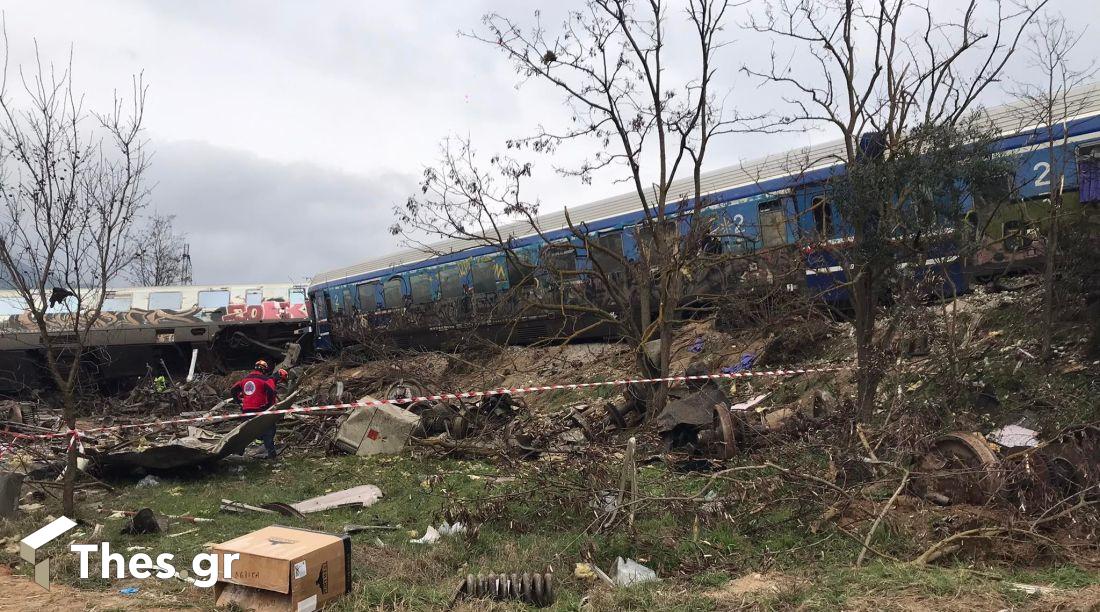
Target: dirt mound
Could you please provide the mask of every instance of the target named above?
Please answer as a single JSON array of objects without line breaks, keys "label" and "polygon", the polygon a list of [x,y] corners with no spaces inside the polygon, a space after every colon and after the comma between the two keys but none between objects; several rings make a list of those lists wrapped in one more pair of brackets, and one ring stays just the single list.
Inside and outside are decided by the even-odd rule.
[{"label": "dirt mound", "polygon": [[25,577],[13,575],[8,567],[0,565],[0,593],[4,594],[0,601],[0,612],[21,612],[34,609],[77,610],[106,610],[138,608],[155,611],[163,611],[174,610],[187,603],[193,602],[194,598],[186,598],[179,601],[165,601],[165,596],[159,594],[156,600],[139,593],[133,596],[125,596],[112,591],[94,591],[77,589],[66,585],[52,584],[49,591],[44,590],[37,584]]},{"label": "dirt mound", "polygon": [[741,606],[750,603],[775,597],[781,594],[800,590],[805,587],[805,582],[797,578],[778,573],[750,573],[733,580],[720,588],[709,591],[704,595],[714,600],[723,607]]}]

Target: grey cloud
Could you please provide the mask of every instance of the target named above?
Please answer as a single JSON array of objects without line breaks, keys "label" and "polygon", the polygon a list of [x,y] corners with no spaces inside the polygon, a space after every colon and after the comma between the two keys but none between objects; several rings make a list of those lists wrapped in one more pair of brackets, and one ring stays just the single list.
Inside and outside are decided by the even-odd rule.
[{"label": "grey cloud", "polygon": [[189,141],[159,144],[148,179],[156,183],[151,204],[162,212],[177,215],[177,229],[188,234],[196,283],[288,282],[304,280],[321,270],[348,263],[397,247],[397,241],[388,234],[393,204],[402,201],[416,187],[415,175],[388,174],[361,176],[343,173],[306,163],[284,163],[269,161],[249,152],[221,148],[202,142]]}]

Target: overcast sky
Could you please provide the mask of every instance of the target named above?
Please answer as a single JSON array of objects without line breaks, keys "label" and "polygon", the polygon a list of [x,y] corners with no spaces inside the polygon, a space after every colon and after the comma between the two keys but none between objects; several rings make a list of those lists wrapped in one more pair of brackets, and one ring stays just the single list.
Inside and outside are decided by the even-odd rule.
[{"label": "overcast sky", "polygon": [[[72,45],[76,88],[86,93],[89,107],[99,108],[138,71],[149,86],[146,127],[154,156],[150,178],[156,183],[152,203],[159,211],[177,215],[177,227],[189,235],[196,283],[304,281],[314,273],[400,248],[386,230],[393,221],[392,208],[413,192],[424,165],[435,161],[440,140],[450,134],[468,135],[485,155],[503,150],[504,139],[529,134],[538,124],[555,125],[567,117],[558,94],[539,85],[517,88],[518,76],[495,49],[455,35],[459,29],[478,28],[482,14],[493,9],[528,23],[536,7],[572,4],[510,0],[447,0],[330,2],[212,1],[191,2],[106,0],[59,2],[0,1],[6,19],[12,67],[30,61],[36,39],[43,58],[63,63]],[[543,210],[582,203],[624,191],[607,177],[588,186],[551,174],[549,160],[541,160],[529,190],[542,200]],[[711,168],[806,144],[811,135],[786,135],[727,138],[709,154]],[[735,71],[743,62],[767,59],[767,44],[732,26],[720,67],[733,85],[747,84]],[[1075,27],[1100,23],[1100,3],[1057,0],[1049,10],[1073,10]],[[766,109],[770,98],[751,85],[738,103],[752,110]],[[1086,58],[1098,56],[1100,37],[1090,31],[1079,50]],[[544,21],[555,24],[558,17],[543,10]]]}]

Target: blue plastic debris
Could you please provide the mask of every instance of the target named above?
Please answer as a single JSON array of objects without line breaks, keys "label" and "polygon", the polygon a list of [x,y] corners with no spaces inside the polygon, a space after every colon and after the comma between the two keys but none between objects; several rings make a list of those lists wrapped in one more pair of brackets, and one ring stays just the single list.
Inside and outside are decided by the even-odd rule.
[{"label": "blue plastic debris", "polygon": [[125,595],[133,595],[139,592],[139,587],[126,587],[119,590],[119,593]]},{"label": "blue plastic debris", "polygon": [[751,368],[755,360],[755,354],[747,353],[742,356],[741,360],[738,364],[731,366],[726,366],[721,369],[722,373],[727,374],[745,371]]},{"label": "blue plastic debris", "polygon": [[699,353],[703,351],[704,345],[704,339],[702,336],[698,336],[688,350],[692,353]]}]

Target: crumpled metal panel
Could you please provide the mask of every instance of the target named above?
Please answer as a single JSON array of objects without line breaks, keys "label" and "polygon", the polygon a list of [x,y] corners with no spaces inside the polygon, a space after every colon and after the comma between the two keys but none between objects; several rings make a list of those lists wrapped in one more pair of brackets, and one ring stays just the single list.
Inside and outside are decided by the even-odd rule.
[{"label": "crumpled metal panel", "polygon": [[282,418],[282,414],[262,414],[245,421],[221,437],[215,442],[194,437],[179,438],[163,444],[154,445],[139,451],[127,451],[108,453],[99,453],[95,448],[87,448],[85,454],[105,471],[130,471],[136,468],[168,470],[211,463],[232,454],[242,455],[246,447],[262,433]]},{"label": "crumpled metal panel", "polygon": [[708,386],[696,392],[681,399],[670,401],[656,419],[657,428],[660,433],[670,431],[681,425],[698,426],[709,426],[713,423],[714,415],[714,405],[719,404],[728,404],[728,398],[724,392],[715,386]]}]

